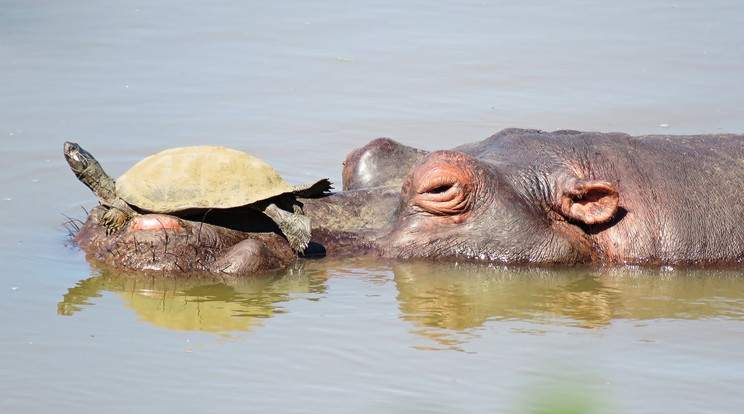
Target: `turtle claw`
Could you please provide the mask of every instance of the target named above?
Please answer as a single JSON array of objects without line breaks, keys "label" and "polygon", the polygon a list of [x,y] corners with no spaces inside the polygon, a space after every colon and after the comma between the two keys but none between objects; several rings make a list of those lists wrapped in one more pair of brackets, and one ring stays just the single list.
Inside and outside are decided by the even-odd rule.
[{"label": "turtle claw", "polygon": [[130,217],[117,208],[112,207],[104,214],[101,220],[101,224],[106,228],[106,235],[109,236],[113,234],[122,228],[126,224]]},{"label": "turtle claw", "polygon": [[[298,253],[302,253],[308,246],[310,238],[310,231],[304,231],[304,222],[298,226],[296,224],[291,230],[286,228],[285,232],[285,236],[286,236],[291,248]],[[302,221],[302,219],[299,219],[298,222]]]},{"label": "turtle claw", "polygon": [[284,234],[292,249],[296,252],[301,253],[306,249],[309,243],[311,237],[310,220],[304,215],[295,213],[291,215],[286,215],[283,222],[278,223],[280,228]]},{"label": "turtle claw", "polygon": [[274,221],[287,239],[292,249],[299,253],[303,252],[309,244],[311,233],[311,226],[309,218],[303,214],[300,206],[296,204],[292,204],[292,212],[287,211],[279,207],[275,203],[270,203],[264,207],[262,211]]},{"label": "turtle claw", "polygon": [[106,226],[106,235],[109,236],[113,234],[119,230],[124,226],[122,225],[115,225],[111,224],[113,225]]}]

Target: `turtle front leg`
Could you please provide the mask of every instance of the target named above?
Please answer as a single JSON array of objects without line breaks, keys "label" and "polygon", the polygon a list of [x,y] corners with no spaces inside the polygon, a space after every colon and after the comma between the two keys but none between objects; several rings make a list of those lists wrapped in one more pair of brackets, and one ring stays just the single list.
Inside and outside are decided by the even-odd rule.
[{"label": "turtle front leg", "polygon": [[311,235],[311,226],[309,218],[305,216],[299,204],[296,201],[292,203],[293,212],[287,211],[279,207],[274,203],[269,202],[256,206],[260,210],[274,221],[287,239],[292,249],[297,252],[302,252],[307,248]]},{"label": "turtle front leg", "polygon": [[131,218],[138,214],[124,200],[117,198],[113,204],[102,217],[101,222],[106,229],[106,234],[110,235],[121,229]]}]

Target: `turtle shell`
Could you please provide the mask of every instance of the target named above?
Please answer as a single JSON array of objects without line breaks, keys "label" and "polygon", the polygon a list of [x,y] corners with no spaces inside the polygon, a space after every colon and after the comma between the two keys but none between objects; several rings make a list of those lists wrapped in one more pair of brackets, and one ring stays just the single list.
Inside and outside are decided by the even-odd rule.
[{"label": "turtle shell", "polygon": [[146,211],[168,213],[189,210],[215,208],[231,208],[247,205],[296,190],[284,181],[272,167],[257,158],[236,150],[219,146],[196,146],[170,149],[148,157],[138,163],[116,180],[117,195],[130,204]]}]

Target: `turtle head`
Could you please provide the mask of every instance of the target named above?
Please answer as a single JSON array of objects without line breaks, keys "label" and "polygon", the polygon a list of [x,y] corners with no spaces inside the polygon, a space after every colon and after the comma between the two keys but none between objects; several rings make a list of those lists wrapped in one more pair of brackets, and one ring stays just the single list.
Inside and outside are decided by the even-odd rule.
[{"label": "turtle head", "polygon": [[77,144],[69,141],[64,143],[63,152],[66,160],[76,177],[93,191],[100,201],[105,205],[111,206],[116,198],[115,182],[103,169],[98,162],[92,155]]},{"label": "turtle head", "polygon": [[93,156],[76,143],[67,141],[64,144],[63,152],[66,160],[72,170],[79,179],[80,179],[86,169],[92,165],[96,165],[100,166]]}]

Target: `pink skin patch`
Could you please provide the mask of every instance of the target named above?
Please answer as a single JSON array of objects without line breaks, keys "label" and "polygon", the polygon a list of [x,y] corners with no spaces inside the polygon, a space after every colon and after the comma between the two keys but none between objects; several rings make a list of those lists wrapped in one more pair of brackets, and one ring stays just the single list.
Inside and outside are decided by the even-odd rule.
[{"label": "pink skin patch", "polygon": [[179,219],[173,216],[158,214],[149,214],[134,217],[131,221],[130,228],[133,230],[160,230],[165,229],[184,230],[180,223]]}]

